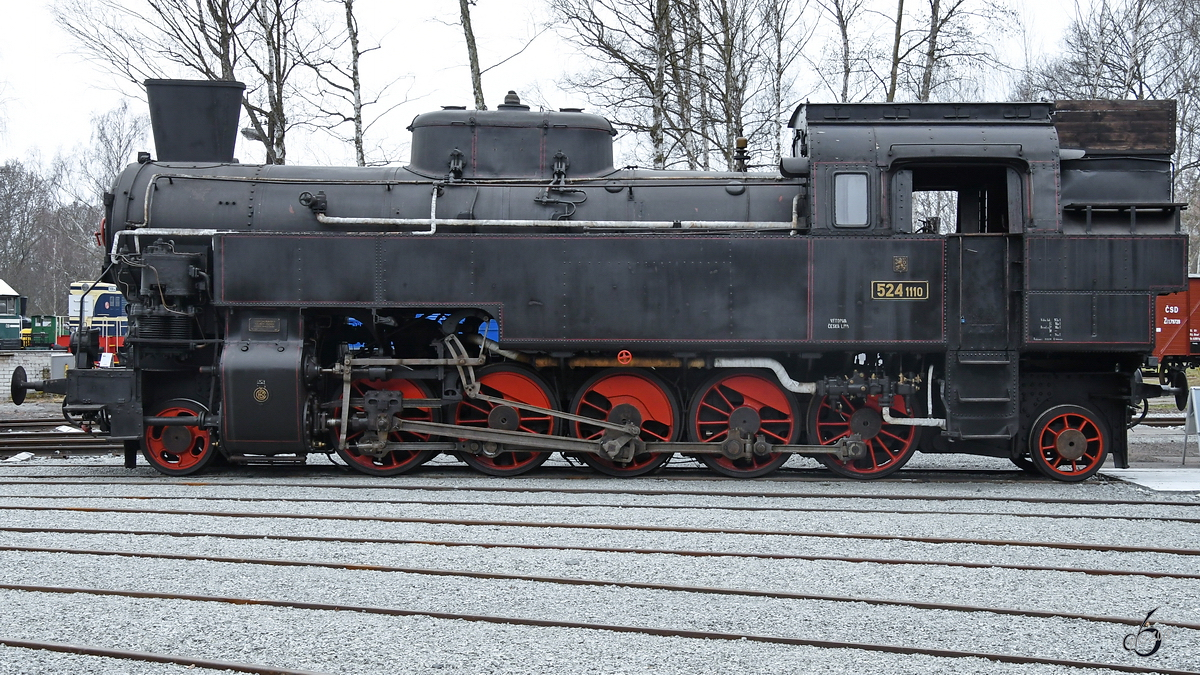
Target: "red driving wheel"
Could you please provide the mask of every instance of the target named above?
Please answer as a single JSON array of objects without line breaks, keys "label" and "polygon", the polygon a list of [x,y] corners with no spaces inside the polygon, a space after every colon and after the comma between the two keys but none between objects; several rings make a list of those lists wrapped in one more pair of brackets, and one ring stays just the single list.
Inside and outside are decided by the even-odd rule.
[{"label": "red driving wheel", "polygon": [[[581,387],[572,405],[574,414],[599,420],[621,423],[635,420],[641,430],[638,438],[647,442],[670,442],[677,439],[679,407],[668,386],[658,377],[648,372],[626,369],[612,369],[597,374]],[[654,453],[644,452],[636,455],[628,462],[617,462],[604,456],[590,453],[582,453],[578,456],[595,470],[609,475],[627,477],[647,474],[659,468],[670,459],[672,453]],[[571,424],[574,437],[589,440],[599,440],[605,433],[605,428],[581,422]]]},{"label": "red driving wheel", "polygon": [[[688,415],[688,432],[695,441],[719,443],[728,439],[731,428],[739,428],[753,437],[761,435],[772,445],[793,443],[800,431],[799,409],[794,397],[778,383],[775,378],[759,371],[727,371],[718,373],[696,390]],[[755,454],[748,458],[732,459],[721,454],[699,455],[700,460],[714,471],[731,477],[750,478],[761,476],[774,471],[789,459],[788,453],[770,453],[763,455]]]},{"label": "red driving wheel", "polygon": [[[483,394],[547,409],[557,410],[554,397],[547,383],[531,369],[507,364],[499,364],[481,370],[477,377]],[[457,405],[455,411],[455,424],[466,426],[499,428],[537,434],[553,434],[556,428],[555,417],[479,400],[467,399]],[[518,475],[532,470],[544,463],[552,453],[519,450],[499,453],[490,457],[484,454],[459,453],[460,459],[482,473],[497,476]]]},{"label": "red driving wheel", "polygon": [[[143,455],[156,470],[166,475],[181,476],[197,473],[209,465],[218,453],[210,430],[193,426],[171,426],[146,426],[143,439]],[[203,412],[203,407],[190,401],[175,400],[169,402],[157,413],[156,417],[193,417]]]},{"label": "red driving wheel", "polygon": [[[866,398],[845,396],[814,398],[810,411],[810,439],[813,444],[830,445],[856,432],[867,445],[867,452],[857,459],[841,460],[829,455],[818,455],[818,460],[836,474],[853,478],[880,478],[896,472],[909,461],[916,451],[917,429],[913,426],[885,423],[877,394]],[[903,396],[895,394],[888,412],[892,418],[911,417],[911,411]]]},{"label": "red driving wheel", "polygon": [[[434,452],[414,450],[393,450],[378,456],[360,453],[352,445],[370,432],[358,431],[347,433],[347,450],[338,449],[337,453],[351,468],[370,475],[386,476],[397,475],[410,470],[432,458]],[[362,398],[366,392],[375,390],[398,391],[406,399],[431,398],[430,390],[420,381],[402,379],[384,380],[371,380],[361,379],[351,382],[351,398]],[[418,421],[435,421],[433,408],[404,408],[399,416],[403,419]],[[388,434],[388,441],[395,443],[429,441],[430,435],[401,431],[393,431]],[[350,417],[364,409],[360,406],[351,406]],[[334,419],[340,419],[341,409],[334,409]]]}]

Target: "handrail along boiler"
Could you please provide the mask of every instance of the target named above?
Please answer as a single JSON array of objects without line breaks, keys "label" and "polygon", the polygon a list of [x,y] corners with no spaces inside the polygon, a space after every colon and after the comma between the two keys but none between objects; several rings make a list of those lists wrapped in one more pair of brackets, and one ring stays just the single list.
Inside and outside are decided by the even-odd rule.
[{"label": "handrail along boiler", "polygon": [[[106,201],[107,280],[127,297],[130,328],[119,368],[92,368],[95,337],[76,338],[77,365],[63,382],[13,382],[14,397],[34,388],[66,393],[65,411],[80,423],[126,442],[128,465],[139,450],[164,474],[192,474],[220,455],[233,462],[301,461],[310,452],[336,452],[354,469],[378,475],[402,473],[443,452],[495,476],[523,473],[558,451],[614,476],[647,473],[680,452],[730,476],[763,476],[797,453],[815,457],[840,475],[867,478],[889,475],[918,451],[992,454],[1064,481],[1087,479],[1111,454],[1124,466],[1129,408],[1172,387],[1142,382],[1139,371],[1152,347],[1155,296],[1185,288],[1186,246],[1172,189],[1174,102],[1099,102],[940,104],[809,104],[796,110],[794,154],[769,173],[614,169],[611,124],[578,111],[533,112],[512,93],[496,111],[445,109],[414,118],[411,163],[403,168],[347,168],[245,165],[232,161],[240,85],[226,82],[149,81],[158,160],[145,156],[121,174]],[[201,98],[226,101],[224,118],[196,120]],[[943,199],[954,205],[931,216],[930,204]]]}]

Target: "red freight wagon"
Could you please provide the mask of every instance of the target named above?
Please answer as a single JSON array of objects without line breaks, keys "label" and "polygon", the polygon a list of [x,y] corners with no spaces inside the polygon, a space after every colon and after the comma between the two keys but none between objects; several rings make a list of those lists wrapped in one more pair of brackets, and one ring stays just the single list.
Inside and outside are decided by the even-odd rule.
[{"label": "red freight wagon", "polygon": [[[1200,275],[1189,275],[1187,290],[1158,296],[1156,300],[1155,323],[1156,340],[1152,358],[1147,374],[1153,374],[1156,367],[1159,381],[1163,385],[1163,394],[1174,394],[1177,407],[1181,410],[1185,409],[1188,387],[1184,369],[1200,367]],[[1158,395],[1147,387],[1142,394],[1151,397]],[[1146,408],[1143,401],[1143,415]]]},{"label": "red freight wagon", "polygon": [[1200,275],[1189,275],[1188,290],[1164,295],[1157,296],[1155,319],[1156,342],[1153,354],[1161,362],[1175,364],[1185,367],[1193,367],[1200,363],[1200,294]]}]

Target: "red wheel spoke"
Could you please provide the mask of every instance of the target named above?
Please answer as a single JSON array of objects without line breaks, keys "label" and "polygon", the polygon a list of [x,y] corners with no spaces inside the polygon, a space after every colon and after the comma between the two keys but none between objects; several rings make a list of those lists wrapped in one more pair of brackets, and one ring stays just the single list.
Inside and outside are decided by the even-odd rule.
[{"label": "red wheel spoke", "polygon": [[700,404],[701,408],[706,408],[714,411],[721,415],[726,419],[728,418],[732,411],[732,409],[725,410],[717,407],[709,403],[704,399]]},{"label": "red wheel spoke", "polygon": [[[1065,404],[1046,409],[1035,421],[1030,433],[1030,446],[1036,446],[1036,450],[1031,450],[1030,457],[1034,465],[1044,474],[1052,478],[1069,481],[1081,481],[1093,475],[1103,464],[1107,450],[1107,436],[1103,426],[1103,418],[1085,407]],[[1081,435],[1083,440],[1083,447],[1077,447]],[[1059,446],[1060,442],[1066,443],[1060,452]],[[1064,437],[1067,432],[1074,432],[1072,436]]]},{"label": "red wheel spoke", "polygon": [[721,386],[717,386],[712,388],[713,393],[714,392],[727,404],[730,411],[734,410],[737,406],[726,396]]},{"label": "red wheel spoke", "polygon": [[[585,405],[606,416],[611,409],[611,404],[606,409],[585,399],[581,402],[581,406]],[[581,409],[578,414],[586,416],[588,415]],[[597,419],[604,419],[602,417]]]},{"label": "red wheel spoke", "polygon": [[[827,396],[816,404],[811,433],[814,441],[826,445],[835,444],[855,432],[862,433],[867,452],[857,459],[842,460],[831,456],[819,456],[819,460],[837,473],[853,477],[876,477],[888,475],[902,467],[916,451],[916,428],[884,423],[882,416],[882,408],[876,395],[863,398],[840,395],[835,406]],[[910,412],[903,397],[896,395],[890,408],[897,417],[908,417]],[[842,421],[833,419],[835,413]]]},{"label": "red wheel spoke", "polygon": [[[477,377],[481,390],[489,395],[503,400],[548,409],[557,409],[549,388],[533,370],[524,367],[501,364],[482,369]],[[492,475],[513,475],[532,470],[544,462],[549,453],[522,451],[505,451],[491,457],[480,455],[460,454],[460,458],[477,470]],[[534,434],[554,434],[555,420],[554,416],[516,408],[516,431]],[[455,408],[455,423],[468,426],[488,427],[490,413],[505,403],[489,404],[487,408],[477,408],[464,401]]]},{"label": "red wheel spoke", "polygon": [[770,439],[774,439],[777,444],[787,444],[789,439],[779,434],[766,429],[761,429],[760,432],[765,436]]},{"label": "red wheel spoke", "polygon": [[472,401],[463,401],[460,405],[467,409],[476,411],[486,417],[487,415],[494,406],[486,403],[476,403]]},{"label": "red wheel spoke", "polygon": [[879,470],[879,464],[875,453],[871,447],[879,442],[875,439],[871,439],[871,440],[867,442],[868,450],[867,455],[870,459],[872,464],[873,470]]}]

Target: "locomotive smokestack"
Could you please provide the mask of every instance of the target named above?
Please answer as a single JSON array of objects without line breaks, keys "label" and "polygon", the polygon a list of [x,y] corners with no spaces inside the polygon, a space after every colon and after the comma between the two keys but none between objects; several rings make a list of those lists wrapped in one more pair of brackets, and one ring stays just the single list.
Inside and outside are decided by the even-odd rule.
[{"label": "locomotive smokestack", "polygon": [[145,83],[157,156],[158,161],[232,163],[244,84],[236,81],[181,80],[147,79]]}]

